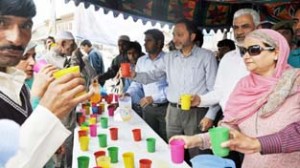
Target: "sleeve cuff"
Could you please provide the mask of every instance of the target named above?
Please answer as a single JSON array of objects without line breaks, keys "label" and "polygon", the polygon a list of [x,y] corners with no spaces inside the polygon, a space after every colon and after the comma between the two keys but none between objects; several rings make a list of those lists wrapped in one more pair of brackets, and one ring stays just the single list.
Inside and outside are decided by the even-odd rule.
[{"label": "sleeve cuff", "polygon": [[280,137],[276,134],[271,134],[273,135],[269,135],[256,138],[259,140],[259,141],[261,145],[261,154],[269,154],[280,153],[282,152],[281,147],[281,142]]}]

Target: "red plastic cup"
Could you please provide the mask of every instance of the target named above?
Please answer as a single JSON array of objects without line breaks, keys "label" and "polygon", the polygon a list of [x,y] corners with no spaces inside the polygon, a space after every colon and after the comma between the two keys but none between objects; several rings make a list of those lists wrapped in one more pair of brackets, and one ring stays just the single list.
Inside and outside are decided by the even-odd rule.
[{"label": "red plastic cup", "polygon": [[148,159],[140,159],[139,161],[140,167],[138,168],[151,168],[152,161]]},{"label": "red plastic cup", "polygon": [[133,134],[134,141],[141,141],[141,129],[134,129],[132,130]]},{"label": "red plastic cup", "polygon": [[85,116],[80,116],[78,119],[78,125],[81,126],[82,124],[83,123],[84,123],[86,119]]},{"label": "red plastic cup", "polygon": [[174,163],[178,163],[178,164],[183,162],[184,160],[184,146],[185,144],[183,140],[177,139],[175,139],[170,142],[171,156],[171,158],[173,162]]},{"label": "red plastic cup", "polygon": [[83,136],[88,136],[88,132],[85,130],[79,130],[78,132],[78,136],[79,138]]},{"label": "red plastic cup", "polygon": [[94,154],[96,162],[97,165],[97,158],[103,156],[107,155],[106,154],[106,152],[101,150],[102,151],[96,151]]},{"label": "red plastic cup", "polygon": [[111,128],[109,129],[110,133],[111,140],[118,140],[118,128]]},{"label": "red plastic cup", "polygon": [[121,63],[122,76],[125,77],[130,77],[131,76],[130,67],[130,63]]}]

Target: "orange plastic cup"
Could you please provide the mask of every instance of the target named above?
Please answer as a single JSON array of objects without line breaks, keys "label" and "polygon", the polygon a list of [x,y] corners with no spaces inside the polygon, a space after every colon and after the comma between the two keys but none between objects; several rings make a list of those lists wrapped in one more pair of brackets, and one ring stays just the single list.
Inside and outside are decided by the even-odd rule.
[{"label": "orange plastic cup", "polygon": [[131,76],[130,63],[121,63],[122,76],[125,77],[130,77]]}]

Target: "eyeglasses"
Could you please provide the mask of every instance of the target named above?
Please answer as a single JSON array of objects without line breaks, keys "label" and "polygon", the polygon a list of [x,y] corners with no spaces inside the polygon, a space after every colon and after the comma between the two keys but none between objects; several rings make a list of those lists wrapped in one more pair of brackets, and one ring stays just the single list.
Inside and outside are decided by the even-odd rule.
[{"label": "eyeglasses", "polygon": [[240,47],[241,52],[244,53],[248,52],[250,56],[255,56],[259,55],[262,51],[273,51],[276,49],[273,47],[264,47],[264,48],[258,45],[253,45],[247,48],[243,47]]}]

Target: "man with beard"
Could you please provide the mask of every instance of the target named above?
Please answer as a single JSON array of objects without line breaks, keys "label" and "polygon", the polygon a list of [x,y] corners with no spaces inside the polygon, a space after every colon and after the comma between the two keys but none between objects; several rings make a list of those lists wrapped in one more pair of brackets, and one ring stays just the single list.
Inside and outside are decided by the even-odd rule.
[{"label": "man with beard", "polygon": [[297,7],[293,19],[294,22],[293,27],[294,34],[297,46],[293,51],[292,49],[288,59],[288,63],[292,66],[296,68],[300,68],[300,7]]},{"label": "man with beard", "polygon": [[[132,72],[132,76],[135,81],[145,84],[153,83],[165,78],[168,83],[167,92],[166,90],[167,100],[170,102],[167,109],[166,120],[167,139],[174,135],[183,134],[188,135],[192,135],[202,132],[198,127],[198,124],[207,113],[208,108],[201,108],[193,105],[190,110],[186,111],[181,109],[181,105],[179,103],[180,97],[184,94],[188,94],[192,95],[191,102],[194,103],[199,97],[194,95],[204,94],[210,91],[212,91],[217,70],[217,62],[214,54],[210,51],[200,48],[195,45],[195,41],[197,30],[193,22],[183,19],[176,22],[173,34],[173,41],[177,50],[171,52],[165,55],[162,61],[155,65],[153,70],[145,72]],[[201,151],[197,148],[193,148],[188,150],[191,158],[201,153],[207,153],[207,151]]]}]

